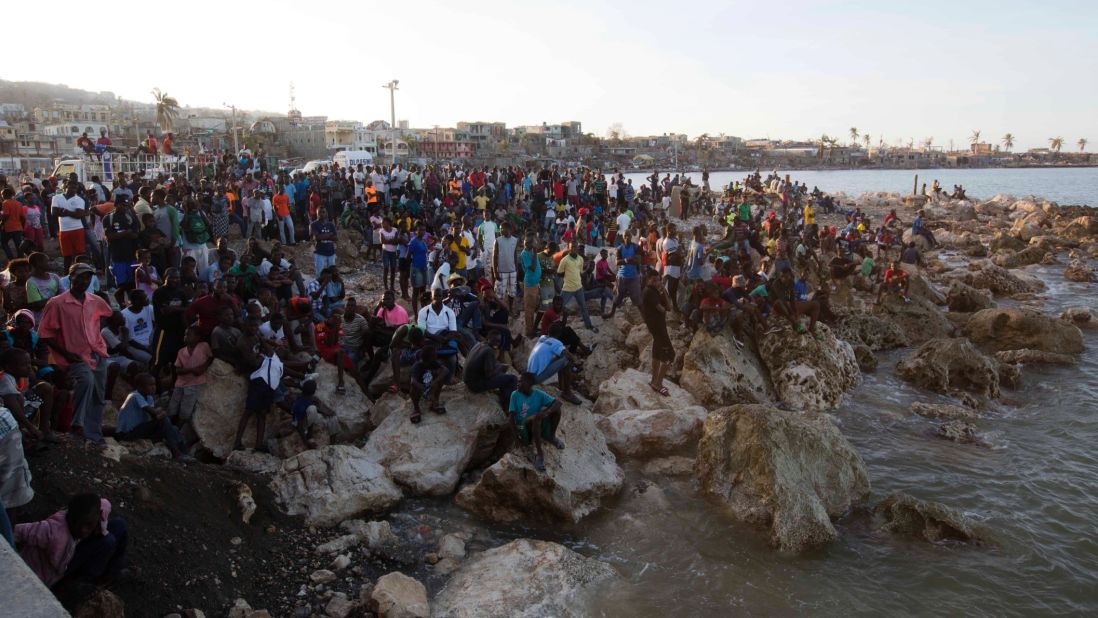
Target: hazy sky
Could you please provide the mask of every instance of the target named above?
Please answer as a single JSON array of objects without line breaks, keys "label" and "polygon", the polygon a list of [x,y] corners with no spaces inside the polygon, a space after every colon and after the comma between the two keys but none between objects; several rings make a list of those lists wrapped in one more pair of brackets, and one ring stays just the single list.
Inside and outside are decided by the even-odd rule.
[{"label": "hazy sky", "polygon": [[964,144],[974,128],[995,144],[1008,130],[1016,136],[1015,150],[1046,145],[1051,136],[1065,137],[1065,150],[1076,150],[1076,139],[1087,136],[1098,149],[1098,1],[869,1],[723,2],[665,1],[463,2],[283,1],[241,2],[200,0],[162,3],[52,0],[46,17],[42,5],[22,1],[6,7],[5,48],[20,61],[3,63],[2,79],[50,81],[146,101],[157,86],[187,105],[219,106],[222,102],[281,112],[288,108],[288,85],[295,82],[298,108],[305,114],[367,121],[390,117],[385,81],[400,79],[396,115],[417,127],[452,126],[457,120],[503,120],[510,126],[580,119],[586,131],[601,135],[617,122],[631,135],[677,132],[808,139],[827,132],[848,141],[850,126],[887,141],[934,138],[936,145]]}]

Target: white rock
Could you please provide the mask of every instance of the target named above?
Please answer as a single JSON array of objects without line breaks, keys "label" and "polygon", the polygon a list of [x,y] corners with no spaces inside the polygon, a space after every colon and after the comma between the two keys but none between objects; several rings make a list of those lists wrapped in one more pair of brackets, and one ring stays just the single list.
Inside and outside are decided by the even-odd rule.
[{"label": "white rock", "polygon": [[439,541],[438,546],[438,556],[443,559],[461,560],[465,557],[466,553],[464,540],[452,534],[444,535]]},{"label": "white rock", "polygon": [[597,399],[593,409],[593,413],[607,415],[622,410],[652,410],[668,408],[671,403],[674,407],[699,405],[689,392],[666,380],[665,385],[669,392],[669,396],[665,397],[654,391],[650,386],[651,376],[636,369],[625,369],[618,372],[600,384]]},{"label": "white rock", "polygon": [[426,590],[422,583],[399,572],[391,572],[378,579],[371,594],[371,598],[377,607],[376,612],[379,618],[427,618],[431,616],[426,594]]},{"label": "white rock", "polygon": [[707,412],[702,406],[688,406],[683,408],[654,410],[622,410],[601,418],[597,422],[599,428],[606,437],[607,443],[616,454],[625,457],[647,457],[671,452],[681,448],[694,441],[700,436],[701,427]]},{"label": "white rock", "polygon": [[829,327],[821,323],[817,324],[816,332],[822,337],[818,342],[811,334],[800,334],[791,329],[788,324],[775,316],[776,323],[783,329],[779,332],[763,336],[759,341],[759,353],[770,374],[774,389],[781,401],[794,408],[809,411],[822,411],[836,408],[842,400],[845,392],[860,383],[862,376],[853,348],[846,342],[836,338]]},{"label": "white rock", "polygon": [[[750,402],[761,403],[773,400],[774,395],[759,359],[747,348],[739,349],[726,334],[711,335],[704,329],[699,329],[692,339],[684,358],[680,385],[702,405],[716,407],[735,402]],[[675,399],[675,406],[690,405]]]},{"label": "white rock", "polygon": [[289,515],[305,515],[309,525],[334,525],[345,519],[367,512],[380,512],[390,508],[400,501],[402,494],[383,467],[371,461],[361,449],[344,445],[336,445],[308,451],[286,460],[271,482],[272,488]]}]

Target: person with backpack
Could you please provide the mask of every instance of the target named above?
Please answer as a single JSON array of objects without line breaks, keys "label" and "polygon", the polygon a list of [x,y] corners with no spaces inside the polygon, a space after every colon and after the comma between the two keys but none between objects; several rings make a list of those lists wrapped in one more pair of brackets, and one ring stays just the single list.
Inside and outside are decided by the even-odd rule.
[{"label": "person with backpack", "polygon": [[183,202],[184,214],[181,226],[182,246],[183,255],[194,257],[196,264],[196,272],[203,272],[208,266],[208,251],[207,244],[211,239],[211,232],[212,226],[206,214],[193,199],[189,198]]}]

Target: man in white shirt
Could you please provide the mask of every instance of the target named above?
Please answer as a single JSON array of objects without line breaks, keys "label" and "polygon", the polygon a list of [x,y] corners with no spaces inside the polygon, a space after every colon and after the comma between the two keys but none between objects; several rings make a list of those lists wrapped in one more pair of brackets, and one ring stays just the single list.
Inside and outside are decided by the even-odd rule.
[{"label": "man in white shirt", "polygon": [[353,174],[354,186],[354,197],[358,198],[362,197],[366,179],[366,176],[363,170],[362,164],[358,164],[355,173]]},{"label": "man in white shirt", "polygon": [[439,360],[445,364],[450,371],[450,376],[454,375],[457,363],[458,345],[458,334],[456,322],[456,316],[453,310],[444,304],[447,293],[443,290],[434,289],[432,293],[432,302],[420,310],[417,318],[417,324],[426,331],[426,340],[437,347]]},{"label": "man in white shirt", "polygon": [[79,183],[70,181],[66,186],[65,194],[55,194],[51,203],[51,213],[58,216],[60,254],[64,257],[64,269],[68,270],[77,255],[83,255],[86,251],[86,237],[84,219],[88,213],[84,199],[78,196]]},{"label": "man in white shirt", "polygon": [[623,205],[620,213],[616,219],[616,223],[618,227],[617,236],[619,238],[623,238],[632,223],[632,218],[627,213]]}]

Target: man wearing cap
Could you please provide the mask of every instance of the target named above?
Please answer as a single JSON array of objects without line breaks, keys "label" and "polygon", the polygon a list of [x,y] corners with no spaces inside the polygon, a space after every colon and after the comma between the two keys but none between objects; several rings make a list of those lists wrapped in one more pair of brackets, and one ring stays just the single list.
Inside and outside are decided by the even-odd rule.
[{"label": "man wearing cap", "polygon": [[51,364],[67,370],[69,378],[73,381],[73,430],[92,442],[102,442],[101,418],[109,363],[105,362],[108,355],[107,347],[100,330],[100,320],[112,316],[111,307],[103,299],[87,292],[95,271],[91,265],[78,263],[69,268],[70,289],[48,300],[44,308],[38,330],[40,339],[49,347]]}]

